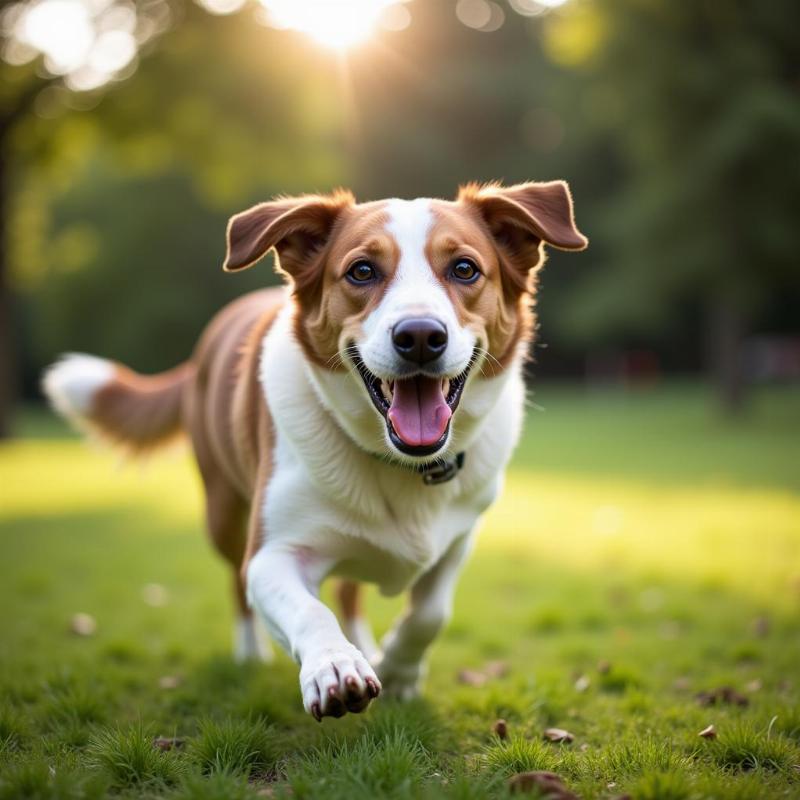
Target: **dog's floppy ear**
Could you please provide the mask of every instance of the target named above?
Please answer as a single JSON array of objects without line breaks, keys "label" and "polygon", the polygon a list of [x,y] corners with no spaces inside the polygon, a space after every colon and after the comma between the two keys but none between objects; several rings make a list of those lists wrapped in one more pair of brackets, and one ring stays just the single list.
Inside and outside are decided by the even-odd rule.
[{"label": "dog's floppy ear", "polygon": [[231,272],[251,267],[274,247],[278,254],[278,267],[297,281],[304,268],[308,266],[314,255],[323,248],[338,217],[344,209],[355,203],[351,193],[342,190],[326,196],[311,195],[292,198],[284,198],[259,204],[232,217],[227,227],[227,252],[223,270]]},{"label": "dog's floppy ear", "polygon": [[589,242],[575,225],[571,195],[567,183],[562,180],[542,183],[530,182],[507,187],[496,184],[468,184],[459,190],[458,200],[477,209],[485,221],[494,239],[518,269],[525,273],[540,264],[542,257],[542,243],[564,250],[583,250]]}]

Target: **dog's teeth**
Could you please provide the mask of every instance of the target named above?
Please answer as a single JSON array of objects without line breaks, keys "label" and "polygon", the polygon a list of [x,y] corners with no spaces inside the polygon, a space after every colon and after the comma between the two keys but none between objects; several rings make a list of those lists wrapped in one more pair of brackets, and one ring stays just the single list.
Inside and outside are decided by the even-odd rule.
[{"label": "dog's teeth", "polygon": [[381,387],[384,395],[390,403],[393,397],[393,386],[394,382],[388,382],[381,380]]}]

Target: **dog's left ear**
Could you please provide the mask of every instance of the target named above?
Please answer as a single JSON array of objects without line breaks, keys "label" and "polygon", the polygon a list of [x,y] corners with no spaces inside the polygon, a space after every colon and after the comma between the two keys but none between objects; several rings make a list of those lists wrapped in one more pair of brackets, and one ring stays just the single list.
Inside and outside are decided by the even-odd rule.
[{"label": "dog's left ear", "polygon": [[535,267],[542,261],[542,243],[564,250],[578,251],[587,248],[588,240],[576,227],[571,196],[567,183],[562,180],[542,183],[532,182],[506,187],[494,184],[483,185],[469,184],[459,190],[458,200],[477,209],[487,224],[493,237],[504,252],[524,273]]},{"label": "dog's left ear", "polygon": [[278,254],[278,269],[292,277],[295,283],[302,283],[303,273],[311,267],[314,257],[326,244],[336,220],[343,211],[354,203],[354,198],[348,191],[337,191],[330,195],[315,195],[280,199],[259,204],[232,217],[227,227],[227,252],[223,270],[231,272],[249,268],[275,247]]}]

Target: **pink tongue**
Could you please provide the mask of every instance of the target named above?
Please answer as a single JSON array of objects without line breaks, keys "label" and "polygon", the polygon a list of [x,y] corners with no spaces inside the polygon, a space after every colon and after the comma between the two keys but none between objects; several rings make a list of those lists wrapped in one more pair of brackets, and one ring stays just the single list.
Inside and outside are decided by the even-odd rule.
[{"label": "pink tongue", "polygon": [[443,395],[441,379],[419,376],[394,382],[392,403],[387,415],[397,435],[407,445],[416,447],[430,445],[439,441],[444,433],[452,413]]}]

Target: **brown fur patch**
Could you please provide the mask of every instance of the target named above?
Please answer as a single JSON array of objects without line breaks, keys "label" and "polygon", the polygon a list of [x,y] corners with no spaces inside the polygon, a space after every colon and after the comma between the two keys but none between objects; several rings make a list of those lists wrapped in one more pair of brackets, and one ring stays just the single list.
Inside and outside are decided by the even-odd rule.
[{"label": "brown fur patch", "polygon": [[[361,325],[370,312],[378,305],[398,266],[400,254],[396,242],[385,230],[387,219],[383,203],[369,203],[346,210],[342,215],[325,249],[319,256],[320,262],[316,268],[322,277],[319,295],[297,291],[298,309],[294,322],[296,334],[307,356],[317,364],[332,369],[344,368],[337,356],[349,341],[358,339]],[[369,260],[379,272],[380,278],[376,283],[363,286],[355,286],[344,277],[347,270],[353,263],[362,258]]]},{"label": "brown fur patch", "polygon": [[142,453],[162,444],[181,433],[181,408],[184,389],[191,379],[195,368],[189,363],[185,363],[166,372],[152,376],[141,375],[119,364],[115,365],[114,379],[98,391],[93,398],[89,415],[89,424],[101,437],[134,453]]}]

